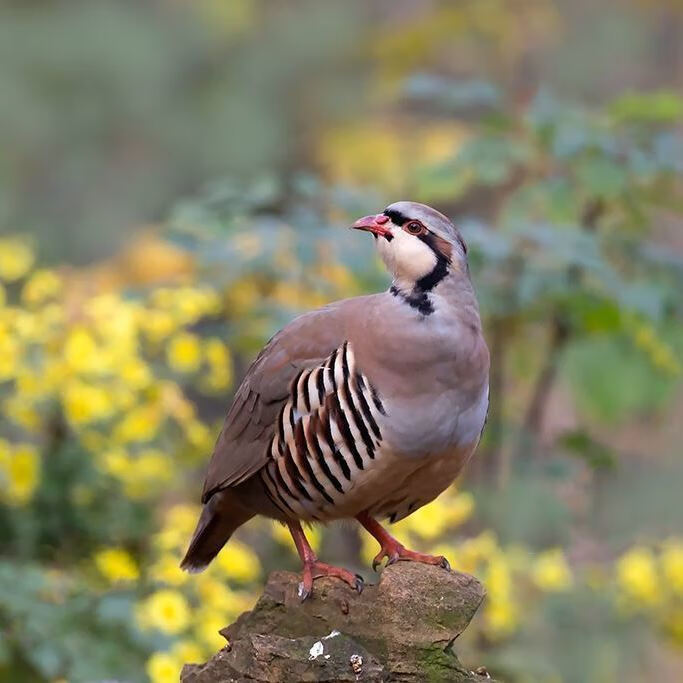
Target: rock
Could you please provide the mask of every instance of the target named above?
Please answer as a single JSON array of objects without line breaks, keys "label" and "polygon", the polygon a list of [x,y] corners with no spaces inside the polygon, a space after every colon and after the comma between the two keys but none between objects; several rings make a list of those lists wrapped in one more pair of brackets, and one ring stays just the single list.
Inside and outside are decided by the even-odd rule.
[{"label": "rock", "polygon": [[470,622],[485,596],[482,585],[472,576],[416,563],[399,563],[384,569],[377,585],[367,585],[360,595],[340,581],[326,578],[316,580],[313,595],[302,604],[297,595],[299,576],[288,572],[274,572],[269,578],[263,594],[253,609],[239,617],[236,622],[221,631],[230,644],[203,665],[186,664],[181,675],[181,683],[258,682],[320,681],[407,682],[419,681],[480,682],[487,679],[485,673],[472,673],[461,665],[454,651],[454,642]]}]

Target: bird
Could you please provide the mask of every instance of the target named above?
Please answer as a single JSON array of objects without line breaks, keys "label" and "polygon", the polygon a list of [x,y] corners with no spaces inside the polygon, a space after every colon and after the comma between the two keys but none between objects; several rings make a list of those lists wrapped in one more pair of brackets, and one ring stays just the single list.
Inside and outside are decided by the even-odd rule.
[{"label": "bird", "polygon": [[407,549],[385,529],[381,521],[397,522],[430,502],[452,484],[477,448],[487,417],[489,401],[489,351],[483,335],[477,298],[472,284],[465,241],[449,217],[424,204],[398,200],[379,213],[360,218],[351,227],[371,234],[380,256],[393,280],[387,291],[340,300],[299,316],[274,335],[256,357],[236,392],[211,457],[201,499],[203,507],[181,567],[190,572],[203,571],[241,525],[259,514],[287,525],[303,565],[298,594],[303,601],[312,594],[314,578],[334,576],[360,592],[364,581],[359,575],[319,560],[301,526],[355,518],[381,545],[373,564],[413,561],[450,569],[448,559]]}]

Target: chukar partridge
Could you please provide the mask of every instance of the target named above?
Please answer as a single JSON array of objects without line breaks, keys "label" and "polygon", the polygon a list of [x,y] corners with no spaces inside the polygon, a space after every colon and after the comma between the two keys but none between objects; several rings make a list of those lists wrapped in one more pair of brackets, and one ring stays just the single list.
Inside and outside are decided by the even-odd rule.
[{"label": "chukar partridge", "polygon": [[434,499],[452,483],[477,447],[487,414],[489,355],[482,333],[478,306],[469,273],[466,244],[450,220],[438,211],[418,203],[403,201],[389,205],[382,213],[362,218],[351,227],[371,233],[380,255],[394,279],[389,291],[339,301],[300,316],[275,335],[255,359],[236,393],[210,462],[202,496],[203,510],[181,567],[200,572],[218,553],[237,528],[257,514],[281,521],[288,526],[303,564],[302,600],[311,593],[313,580],[324,575],[338,577],[361,591],[362,579],[348,571],[319,561],[307,540],[300,523],[355,518],[381,545],[372,567],[386,557],[389,563],[409,560],[449,567],[447,559],[407,550],[382,527],[377,519],[400,520]]}]

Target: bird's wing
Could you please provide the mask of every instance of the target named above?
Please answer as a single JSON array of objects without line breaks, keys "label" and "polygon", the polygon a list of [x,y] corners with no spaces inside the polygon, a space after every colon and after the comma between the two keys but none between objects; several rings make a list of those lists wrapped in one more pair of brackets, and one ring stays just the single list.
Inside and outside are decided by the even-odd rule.
[{"label": "bird's wing", "polygon": [[304,369],[321,364],[331,352],[343,343],[345,332],[345,305],[349,299],[300,316],[273,337],[254,361],[237,391],[219,436],[210,462],[202,496],[204,504],[217,491],[243,482],[264,466],[268,458],[268,449],[279,413],[289,398],[292,380]]}]

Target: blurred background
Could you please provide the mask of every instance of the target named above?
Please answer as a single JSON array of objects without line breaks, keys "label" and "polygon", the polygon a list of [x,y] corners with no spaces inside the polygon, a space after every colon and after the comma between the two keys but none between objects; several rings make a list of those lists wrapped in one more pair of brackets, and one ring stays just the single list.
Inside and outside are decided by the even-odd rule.
[{"label": "blurred background", "polygon": [[[298,313],[335,299],[388,287],[370,241],[345,229],[355,218],[407,198],[433,204],[454,218],[468,241],[492,360],[490,421],[476,459],[453,489],[394,528],[413,548],[445,553],[456,568],[478,575],[489,593],[481,612],[455,648],[464,664],[483,665],[499,680],[518,682],[683,680],[683,315],[683,4],[678,0],[444,0],[341,2],[238,0],[18,0],[0,5],[0,681],[176,681],[183,662],[204,660],[225,642],[216,632],[253,604],[271,568],[299,566],[285,530],[260,519],[249,523],[205,574],[189,577],[176,568],[195,522],[204,469],[233,390],[265,339]],[[374,544],[352,527],[333,526],[310,533],[325,559],[361,571],[370,581]]]}]

